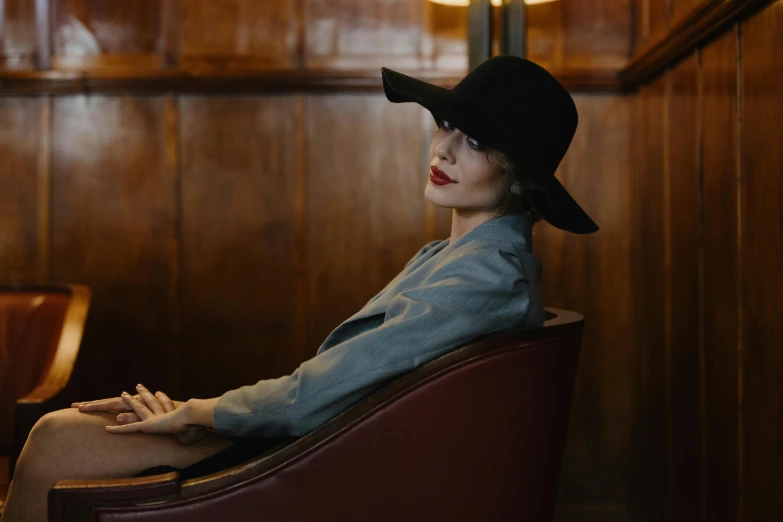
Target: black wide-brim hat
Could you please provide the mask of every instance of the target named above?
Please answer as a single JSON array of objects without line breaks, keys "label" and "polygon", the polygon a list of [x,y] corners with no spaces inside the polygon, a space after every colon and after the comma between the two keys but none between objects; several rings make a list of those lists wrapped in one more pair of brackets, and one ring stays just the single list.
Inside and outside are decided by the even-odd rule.
[{"label": "black wide-brim hat", "polygon": [[566,190],[554,175],[572,140],[578,123],[576,107],[568,91],[546,70],[533,62],[514,55],[501,55],[485,60],[451,89],[434,85],[382,66],[383,88],[388,100],[395,103],[414,102],[429,110],[436,122],[446,119],[462,132],[494,149],[512,156],[541,183],[547,195],[548,209],[543,209],[542,217],[555,227],[571,232],[583,234],[597,231],[598,227]]}]

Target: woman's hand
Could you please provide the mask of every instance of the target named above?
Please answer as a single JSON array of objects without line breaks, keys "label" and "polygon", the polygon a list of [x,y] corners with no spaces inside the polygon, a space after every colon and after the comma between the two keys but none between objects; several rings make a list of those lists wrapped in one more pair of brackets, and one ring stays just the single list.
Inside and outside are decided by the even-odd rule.
[{"label": "woman's hand", "polygon": [[116,418],[118,426],[107,426],[106,431],[112,433],[118,433],[139,432],[176,435],[182,444],[190,444],[204,437],[204,427],[195,425],[190,421],[189,411],[179,411],[186,403],[178,401],[173,401],[163,392],[150,393],[143,385],[139,384],[136,390],[140,393],[133,397],[124,392],[122,397],[72,404],[72,407],[78,407],[81,412],[112,411],[122,412]]},{"label": "woman's hand", "polygon": [[[80,412],[128,412],[119,414],[116,419],[118,424],[124,424],[138,422],[142,420],[133,410],[129,404],[120,397],[90,401],[76,402],[72,403],[71,407],[77,407]],[[164,393],[159,391],[152,396],[141,384],[136,387],[140,392],[133,397],[138,400],[143,400],[146,405],[154,412],[158,412],[161,410],[155,405],[158,404],[163,410],[163,412],[169,412],[180,407],[186,403],[172,400]],[[142,388],[145,393],[142,397]]]}]

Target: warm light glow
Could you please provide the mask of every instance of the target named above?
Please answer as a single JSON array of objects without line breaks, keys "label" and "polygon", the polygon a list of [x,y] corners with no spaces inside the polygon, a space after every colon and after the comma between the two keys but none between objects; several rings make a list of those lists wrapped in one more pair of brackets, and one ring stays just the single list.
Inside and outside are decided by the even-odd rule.
[{"label": "warm light glow", "polygon": [[[462,6],[469,6],[469,0],[428,0],[432,2],[445,5]],[[525,0],[525,4],[528,5],[538,4],[555,1],[556,0]],[[498,7],[502,5],[503,0],[491,0],[491,5]]]}]

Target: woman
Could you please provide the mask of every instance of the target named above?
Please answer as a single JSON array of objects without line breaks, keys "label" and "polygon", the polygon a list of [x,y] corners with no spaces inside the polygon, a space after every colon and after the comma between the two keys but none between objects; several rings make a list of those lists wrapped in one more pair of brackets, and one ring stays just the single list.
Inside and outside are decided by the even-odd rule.
[{"label": "woman", "polygon": [[572,139],[578,118],[571,95],[547,72],[532,62],[513,56],[497,56],[484,62],[451,89],[441,88],[382,67],[384,92],[391,102],[417,102],[431,112],[438,126],[430,146],[430,163],[424,197],[436,205],[453,209],[450,238],[426,243],[387,286],[328,336],[315,355],[289,375],[229,391],[217,398],[172,402],[164,393],[153,394],[139,384],[137,395],[73,404],[73,408],[47,414],[33,428],[18,463],[4,521],[44,520],[46,493],[57,480],[139,476],[178,468],[184,478],[206,474],[241,462],[281,441],[313,430],[393,378],[482,335],[520,326],[541,326],[544,316],[538,285],[541,266],[531,252],[531,228],[540,217],[562,229],[578,233],[591,233],[598,228],[553,176]]}]

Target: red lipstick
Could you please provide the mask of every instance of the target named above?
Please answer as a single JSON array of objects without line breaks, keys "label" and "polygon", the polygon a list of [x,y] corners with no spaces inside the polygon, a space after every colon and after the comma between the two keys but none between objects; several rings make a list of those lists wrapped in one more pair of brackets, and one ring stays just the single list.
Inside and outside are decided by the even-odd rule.
[{"label": "red lipstick", "polygon": [[430,180],[434,183],[440,185],[445,185],[451,183],[456,183],[452,179],[448,177],[445,173],[436,167],[431,165],[431,169]]}]

